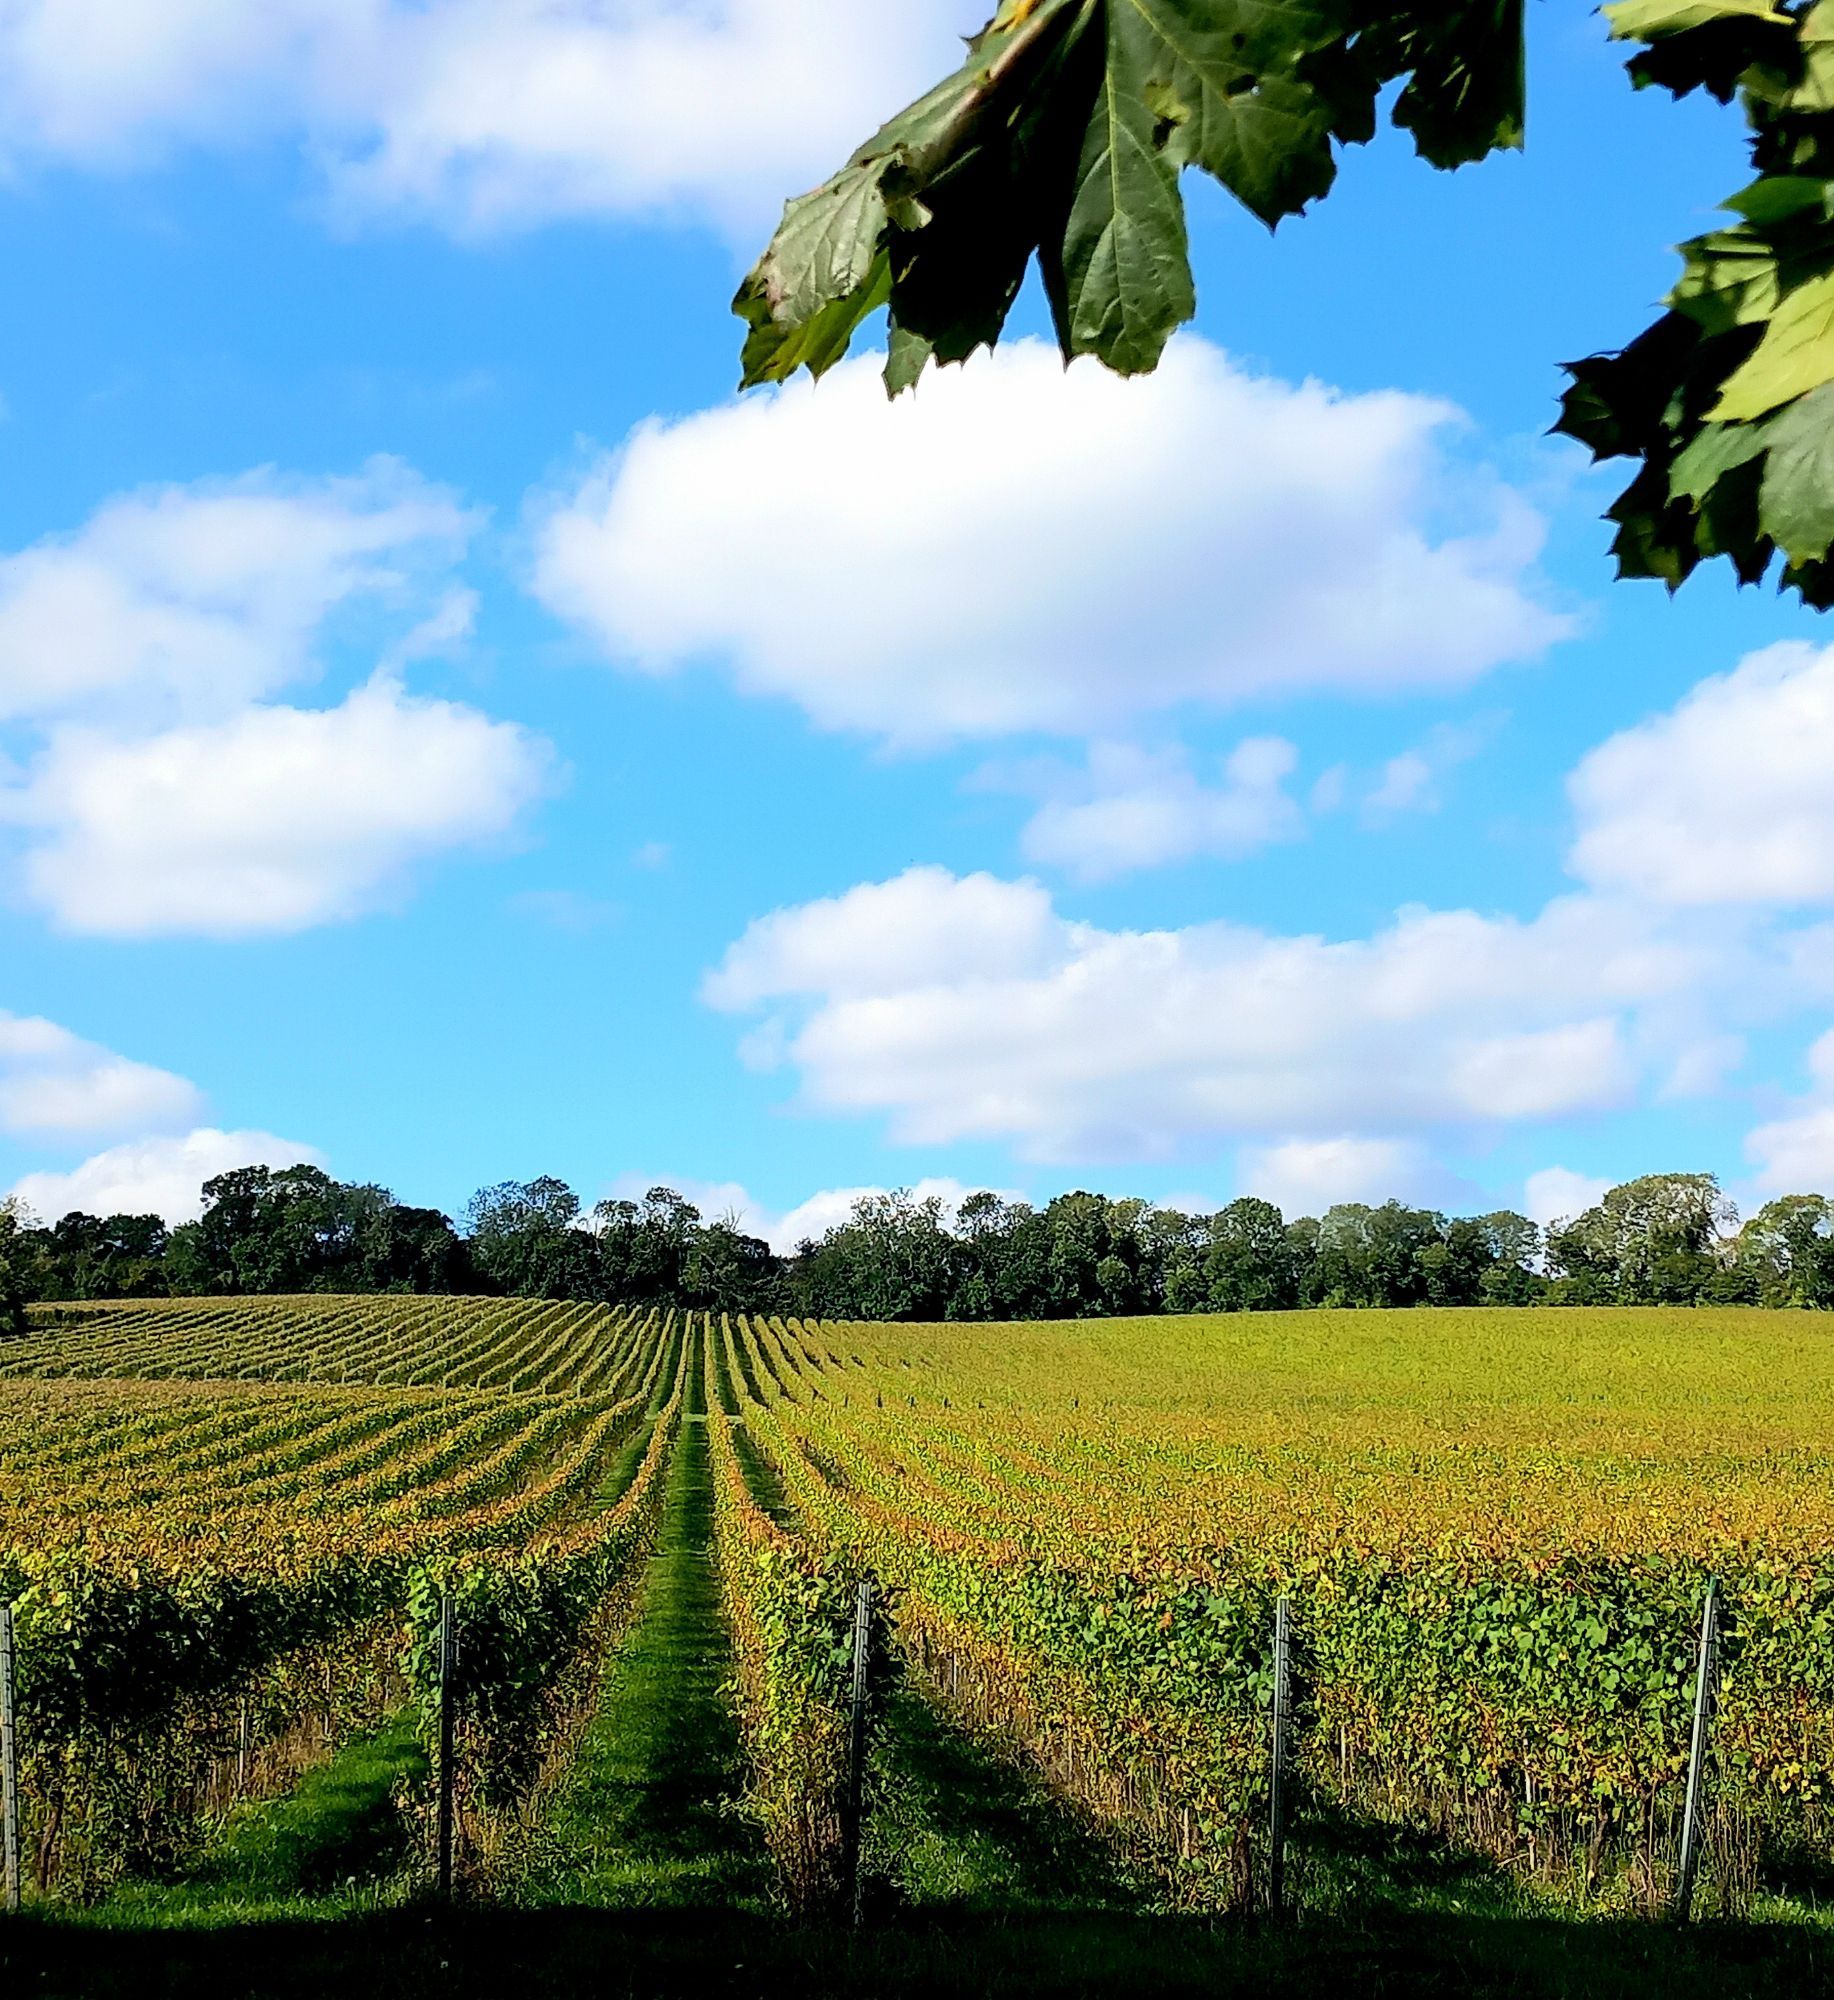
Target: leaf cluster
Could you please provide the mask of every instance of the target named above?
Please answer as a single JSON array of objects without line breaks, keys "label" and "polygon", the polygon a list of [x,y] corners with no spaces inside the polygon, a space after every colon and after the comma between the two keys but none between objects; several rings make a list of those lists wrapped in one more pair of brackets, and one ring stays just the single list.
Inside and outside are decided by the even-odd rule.
[{"label": "leaf cluster", "polygon": [[1605,9],[1614,36],[1640,44],[1629,66],[1634,82],[1682,96],[1696,90],[1741,103],[1750,127],[1754,180],[1725,204],[1726,224],[1682,246],[1684,268],[1660,319],[1621,351],[1574,362],[1558,428],[1586,444],[1597,457],[1640,460],[1635,476],[1608,512],[1618,531],[1612,547],[1622,577],[1660,578],[1672,591],[1709,557],[1725,556],[1743,584],[1760,582],[1781,557],[1780,584],[1820,609],[1834,600],[1834,169],[1834,5],[1775,6],[1767,0],[1623,0]]},{"label": "leaf cluster", "polygon": [[1388,0],[1004,0],[955,73],[886,124],[825,184],[788,204],[777,234],[740,288],[733,308],[748,324],[743,360],[745,386],[833,366],[867,317],[889,306],[888,388],[910,387],[930,362],[955,362],[996,340],[1035,256],[1065,358],[1092,353],[1123,374],[1151,370],[1173,331],[1196,311],[1179,175],[1190,166],[1212,175],[1270,228],[1331,190],[1340,147],[1372,138],[1385,93],[1400,83],[1389,113],[1430,163],[1448,169],[1521,142],[1524,118],[1522,0],[1449,0],[1430,8]]}]

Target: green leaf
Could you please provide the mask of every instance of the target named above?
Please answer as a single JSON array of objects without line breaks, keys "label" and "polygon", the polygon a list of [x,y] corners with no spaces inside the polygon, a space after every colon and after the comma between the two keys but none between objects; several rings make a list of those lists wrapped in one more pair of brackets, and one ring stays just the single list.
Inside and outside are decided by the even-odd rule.
[{"label": "green leaf", "polygon": [[1727,379],[1717,403],[1708,414],[1710,422],[1755,418],[1834,378],[1834,273],[1832,269],[1799,284],[1781,300],[1753,354]]},{"label": "green leaf", "polygon": [[1834,383],[1814,390],[1789,406],[1765,427],[1769,444],[1759,501],[1760,520],[1764,533],[1777,543],[1793,565],[1824,559],[1834,543]]},{"label": "green leaf", "polygon": [[743,358],[743,385],[784,379],[801,366],[818,375],[845,352],[854,330],[885,298],[890,277],[879,244],[888,216],[878,168],[852,164],[823,187],[786,205],[784,220],[766,252],[741,285],[733,309],[749,323]]},{"label": "green leaf", "polygon": [[1721,205],[1761,228],[1769,228],[1807,214],[1826,219],[1830,183],[1816,175],[1771,175],[1760,178]]},{"label": "green leaf", "polygon": [[1761,424],[1707,424],[1674,460],[1669,475],[1670,497],[1700,503],[1722,476],[1765,451],[1768,427]]},{"label": "green leaf", "polygon": [[1327,192],[1335,178],[1329,102],[1291,73],[1299,57],[1329,43],[1344,30],[1337,8],[1328,5],[1252,6],[1204,0],[1112,0],[1115,36],[1127,44],[1131,62],[1146,76],[1146,102],[1166,128],[1164,147],[1177,165],[1198,165],[1210,172],[1269,226]]},{"label": "green leaf", "polygon": [[1714,232],[1684,246],[1685,269],[1668,302],[1709,333],[1769,320],[1783,295],[1783,280],[1775,247],[1768,239],[1747,229],[1737,228]]},{"label": "green leaf", "polygon": [[934,350],[931,342],[902,324],[894,315],[888,332],[887,355],[884,378],[888,394],[895,396],[915,385],[933,356]]},{"label": "green leaf", "polygon": [[1523,0],[1465,0],[1465,5],[1414,9],[1418,21],[1404,42],[1404,59],[1413,72],[1394,109],[1394,124],[1413,133],[1418,154],[1439,168],[1450,169],[1479,160],[1496,149],[1520,149],[1524,140],[1526,117],[1526,56]]},{"label": "green leaf", "polygon": [[1785,26],[1792,25],[1790,17],[1765,0],[1618,0],[1601,8],[1613,39],[1649,41],[1739,19],[1753,19]]},{"label": "green leaf", "polygon": [[1069,355],[1093,353],[1121,374],[1148,372],[1155,366],[1170,334],[1196,310],[1176,166],[1158,144],[1136,39],[1119,32],[1120,6],[1110,13],[1107,62],[1081,152],[1059,261],[1064,344]]},{"label": "green leaf", "polygon": [[860,324],[888,300],[892,281],[886,238],[894,227],[920,235],[931,219],[930,187],[973,155],[989,124],[997,126],[1011,91],[1033,80],[1025,60],[1086,21],[1090,0],[1040,0],[1023,8],[1008,5],[971,45],[968,59],[956,72],[883,126],[828,183],[788,204],[777,233],[734,297],[733,310],[748,323],[742,386],[783,379],[800,366],[818,375],[843,355]]}]

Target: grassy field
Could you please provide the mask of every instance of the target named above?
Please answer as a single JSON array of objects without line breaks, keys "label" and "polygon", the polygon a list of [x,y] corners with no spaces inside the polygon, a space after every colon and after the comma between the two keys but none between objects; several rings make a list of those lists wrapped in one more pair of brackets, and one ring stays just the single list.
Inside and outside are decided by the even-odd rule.
[{"label": "grassy field", "polygon": [[[657,1315],[527,1302],[304,1299],[61,1308],[0,1352],[0,1593],[19,1618],[29,1907],[0,1928],[0,1965],[32,1992],[305,1991],[356,1967],[409,1993],[543,1980],[559,1991],[1318,1990],[1539,1993],[1834,1991],[1834,1330],[1814,1315],[1738,1310],[1336,1312],[998,1326],[862,1326]],[[1688,1933],[1667,1926],[1700,1602],[1713,1576],[1727,1616],[1700,1915]],[[858,1577],[879,1590],[860,1935],[840,1921],[849,1625]],[[1265,1917],[1270,1636],[1274,1598],[1287,1598],[1299,1644],[1289,1915]],[[460,1909],[431,1904],[433,1633],[442,1592],[456,1603]]]}]

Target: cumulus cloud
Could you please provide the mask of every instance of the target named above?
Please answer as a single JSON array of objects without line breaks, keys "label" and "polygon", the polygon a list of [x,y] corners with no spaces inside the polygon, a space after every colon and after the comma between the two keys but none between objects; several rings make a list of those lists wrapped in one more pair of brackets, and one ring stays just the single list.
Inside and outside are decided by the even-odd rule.
[{"label": "cumulus cloud", "polygon": [[51,1222],[76,1209],[90,1214],[157,1214],[173,1225],[197,1219],[202,1209],[202,1182],[238,1166],[265,1165],[277,1168],[301,1164],[325,1164],[317,1149],[259,1131],[227,1131],[202,1127],[183,1136],[146,1138],[112,1147],[66,1172],[39,1172],[26,1175],[11,1189],[31,1213]]},{"label": "cumulus cloud", "polygon": [[1523,1188],[1523,1213],[1544,1228],[1556,1222],[1572,1220],[1597,1204],[1614,1184],[1607,1179],[1585,1174],[1556,1165],[1528,1175]]},{"label": "cumulus cloud", "polygon": [[42,1017],[23,1017],[0,1011],[0,1129],[19,1134],[79,1135],[181,1124],[195,1119],[202,1107],[200,1092],[183,1077],[122,1056]]},{"label": "cumulus cloud", "polygon": [[1046,972],[1060,953],[1062,929],[1047,892],[1035,883],[1010,883],[985,872],[959,877],[939,866],[914,867],[890,882],[859,885],[843,894],[772,913],[754,922],[703,984],[703,997],[717,1009],[740,1010],[771,999],[818,992],[845,1000],[898,993],[933,983],[1025,977]]},{"label": "cumulus cloud", "polygon": [[18,0],[0,14],[0,157],[120,167],[187,145],[243,143],[279,134],[303,140],[343,215],[407,214],[468,232],[580,215],[687,215],[750,231],[769,221],[782,197],[827,173],[869,128],[960,58],[956,36],[979,26],[985,10],[959,0],[910,0],[896,7],[863,7],[840,0],[514,0],[89,0]]},{"label": "cumulus cloud", "polygon": [[453,703],[410,696],[394,681],[379,677],[328,711],[256,706],[221,721],[129,741],[78,727],[58,732],[19,790],[0,797],[0,813],[29,829],[24,878],[27,897],[66,931],[117,936],[280,933],[355,916],[395,896],[415,864],[440,851],[501,838],[544,785],[549,767],[546,746],[521,729]]},{"label": "cumulus cloud", "polygon": [[1388,760],[1363,802],[1364,819],[1377,826],[1409,813],[1430,813],[1442,806],[1442,782],[1454,769],[1476,757],[1496,733],[1502,718],[1494,717],[1471,723],[1438,725],[1422,741]]},{"label": "cumulus cloud", "polygon": [[[104,710],[117,727],[126,715],[156,718],[222,713],[309,672],[313,643],[331,612],[355,599],[372,598],[419,609],[429,582],[447,571],[478,523],[453,496],[393,460],[377,459],[354,477],[302,480],[267,471],[128,494],[106,502],[81,528],[0,558],[0,721]],[[444,599],[433,617],[446,638],[466,611],[463,595]],[[419,649],[431,642],[432,626],[421,626]]]},{"label": "cumulus cloud", "polygon": [[1348,1131],[1476,1127],[1598,1109],[1625,1101],[1642,1062],[1625,1024],[1695,988],[1713,967],[1647,930],[1634,913],[1582,897],[1559,900],[1532,920],[1410,909],[1368,940],[1280,936],[1221,921],[1162,931],[1109,930],[1061,917],[1040,885],[926,868],[762,918],[738,939],[703,988],[713,1006],[764,1014],[748,1045],[756,1062],[794,1068],[806,1107],[887,1115],[895,1137],[915,1144],[1002,1138],[1036,1159],[1161,1156],[1215,1137],[1333,1140]]},{"label": "cumulus cloud", "polygon": [[1759,1125],[1747,1137],[1745,1151],[1761,1188],[1772,1195],[1834,1189],[1834,1029],[1829,1029],[1812,1042],[1805,1058],[1810,1090],[1781,1116]]},{"label": "cumulus cloud", "polygon": [[990,766],[974,779],[984,789],[1012,791],[1041,801],[1020,836],[1026,860],[1065,869],[1082,881],[1104,881],[1139,869],[1206,856],[1237,860],[1273,842],[1295,838],[1303,829],[1303,814],[1284,787],[1299,761],[1294,746],[1277,736],[1246,739],[1219,763],[1219,782],[1205,783],[1183,750],[1151,751],[1124,744],[1094,743],[1081,770],[1047,759],[1014,766]]},{"label": "cumulus cloud", "polygon": [[1318,1216],[1333,1205],[1348,1202],[1378,1203],[1393,1198],[1428,1198],[1424,1193],[1439,1177],[1419,1144],[1394,1139],[1343,1136],[1313,1140],[1292,1140],[1263,1147],[1245,1148],[1237,1163],[1240,1192],[1270,1201],[1287,1217]]},{"label": "cumulus cloud", "polygon": [[1581,878],[1617,891],[1672,905],[1793,905],[1834,899],[1834,792],[1827,780],[1834,763],[1834,650],[1791,641],[1751,655],[1731,673],[1702,681],[1671,710],[1614,736],[1580,762],[1569,785],[1578,823],[1570,862]]},{"label": "cumulus cloud", "polygon": [[726,660],[742,689],[794,700],[818,723],[910,745],[1028,730],[1097,735],[1186,702],[1219,707],[1267,693],[1328,689],[1364,695],[1464,686],[1499,664],[1533,658],[1567,628],[1535,595],[1541,524],[1517,495],[1456,467],[1444,443],[1459,414],[1446,403],[1393,391],[1358,395],[1252,376],[1199,338],[1176,341],[1157,374],[1128,381],[1023,341],[928,380],[919,394],[887,402],[870,357],[844,364],[825,378],[638,430],[537,521],[535,591],[622,665],[660,675],[704,659]]}]

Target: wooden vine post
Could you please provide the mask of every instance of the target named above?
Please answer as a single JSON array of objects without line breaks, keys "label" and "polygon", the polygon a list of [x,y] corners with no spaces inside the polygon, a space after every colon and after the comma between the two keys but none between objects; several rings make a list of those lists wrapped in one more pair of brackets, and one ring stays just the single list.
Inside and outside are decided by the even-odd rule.
[{"label": "wooden vine post", "polygon": [[11,1605],[0,1607],[0,1850],[3,1854],[4,1908],[9,1912],[19,1911],[21,1899],[19,1763],[15,1666],[15,1628]]},{"label": "wooden vine post", "polygon": [[842,1829],[843,1841],[843,1878],[849,1898],[851,1922],[858,1928],[863,1915],[863,1877],[861,1863],[864,1774],[867,1745],[868,1691],[873,1595],[872,1580],[863,1578],[858,1586],[854,1623],[847,1773]]},{"label": "wooden vine post", "polygon": [[441,1899],[450,1900],[453,1887],[455,1787],[454,1757],[455,1713],[455,1608],[452,1593],[446,1592],[441,1596],[438,1650],[438,1889]]},{"label": "wooden vine post", "polygon": [[1676,1921],[1684,1924],[1690,1919],[1695,1888],[1702,1828],[1704,1786],[1716,1689],[1719,1638],[1717,1580],[1709,1580],[1702,1616],[1698,1653],[1696,1684],[1680,1854],[1673,1908]]},{"label": "wooden vine post", "polygon": [[1269,1834],[1268,1906],[1270,1916],[1280,1917],[1285,1903],[1285,1858],[1287,1807],[1287,1768],[1291,1694],[1290,1631],[1290,1609],[1288,1597],[1282,1596],[1276,1601],[1273,1649]]}]

